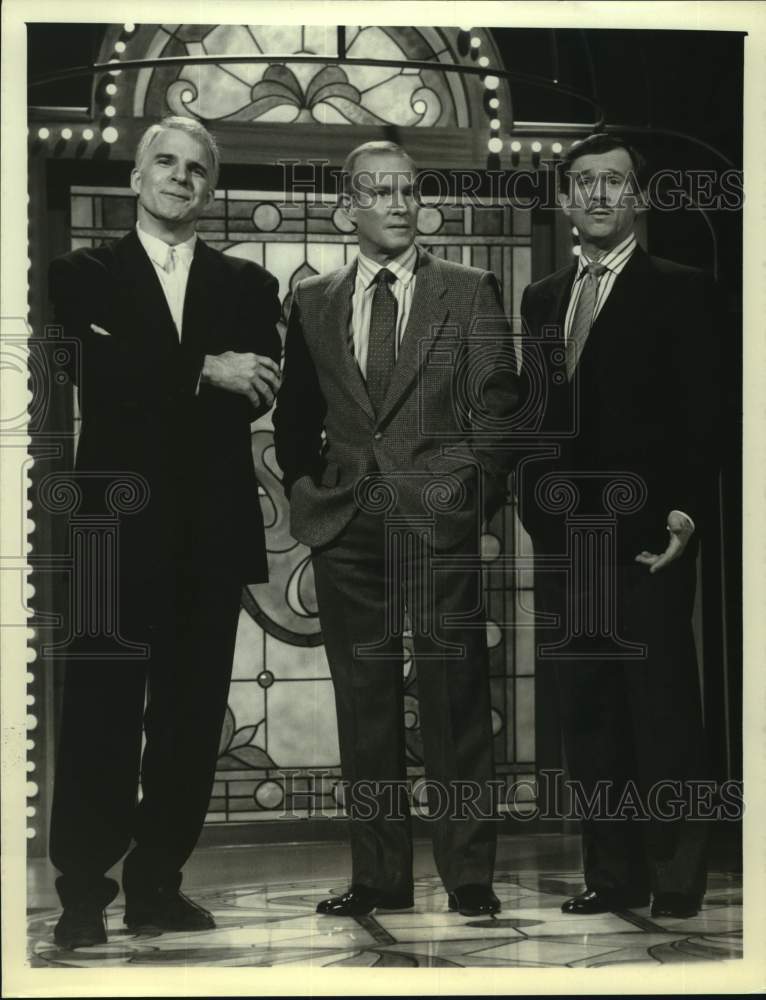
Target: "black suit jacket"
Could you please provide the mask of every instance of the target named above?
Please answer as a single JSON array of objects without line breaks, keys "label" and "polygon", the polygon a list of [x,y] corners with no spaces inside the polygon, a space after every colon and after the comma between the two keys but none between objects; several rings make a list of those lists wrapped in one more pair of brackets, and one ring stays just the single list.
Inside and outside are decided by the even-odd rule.
[{"label": "black suit jacket", "polygon": [[564,321],[577,265],[573,265],[527,287],[522,300],[524,384],[527,388],[527,427],[550,453],[546,458],[522,462],[517,471],[522,520],[538,547],[560,550],[564,520],[544,496],[545,475],[570,470],[580,475],[579,480],[585,514],[603,511],[603,485],[607,477],[627,473],[642,480],[646,492],[633,511],[621,510],[619,536],[630,560],[643,548],[661,552],[666,546],[665,518],[672,508],[687,512],[701,529],[705,524],[712,471],[717,466],[718,394],[715,382],[716,354],[713,289],[703,272],[646,254],[637,248],[616,281],[591,331],[571,383],[565,378]]},{"label": "black suit jacket", "polygon": [[[230,351],[263,353],[279,361],[281,344],[276,325],[280,312],[277,280],[259,265],[222,255],[198,239],[188,279],[181,343],[153,266],[134,231],[112,246],[77,250],[51,262],[50,287],[56,319],[79,347],[69,372],[78,387],[82,421],[75,467],[84,498],[80,513],[99,515],[109,511],[103,483],[128,471],[142,477],[147,499],[140,511],[122,516],[120,553],[123,575],[136,582],[151,577],[159,568],[185,561],[196,571],[234,573],[247,583],[267,579],[262,517],[251,449],[250,421],[259,415],[245,397],[198,383],[204,355]],[[91,324],[101,327],[108,335],[92,331]]]},{"label": "black suit jacket", "polygon": [[464,539],[504,497],[508,465],[508,429],[520,396],[508,321],[504,314],[495,277],[489,272],[446,261],[420,250],[412,305],[387,394],[378,415],[374,412],[348,336],[356,262],[333,273],[306,279],[296,288],[287,332],[284,379],[274,415],[276,453],[290,500],[292,535],[309,546],[326,545],[342,531],[358,507],[355,491],[369,473],[380,474],[384,483],[370,499],[415,520],[433,516],[438,544],[453,545]]}]

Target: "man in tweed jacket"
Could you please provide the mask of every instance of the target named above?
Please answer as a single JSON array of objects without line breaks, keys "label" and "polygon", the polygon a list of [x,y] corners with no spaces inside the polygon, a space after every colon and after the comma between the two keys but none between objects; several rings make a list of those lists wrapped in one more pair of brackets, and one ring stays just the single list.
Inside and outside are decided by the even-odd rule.
[{"label": "man in tweed jacket", "polygon": [[359,232],[359,260],[331,274],[310,278],[296,287],[287,333],[284,378],[274,417],[276,453],[290,501],[292,535],[312,548],[319,614],[335,689],[342,770],[351,822],[352,875],[350,891],[319,903],[318,913],[352,915],[413,906],[412,848],[405,762],[402,638],[405,608],[412,627],[422,735],[436,863],[452,909],[468,915],[496,913],[500,906],[491,888],[497,831],[491,817],[492,740],[487,655],[478,547],[482,518],[503,500],[507,467],[507,424],[519,397],[509,330],[492,273],[438,259],[415,246],[414,163],[399,145],[375,141],[354,149],[344,165],[344,208]]}]

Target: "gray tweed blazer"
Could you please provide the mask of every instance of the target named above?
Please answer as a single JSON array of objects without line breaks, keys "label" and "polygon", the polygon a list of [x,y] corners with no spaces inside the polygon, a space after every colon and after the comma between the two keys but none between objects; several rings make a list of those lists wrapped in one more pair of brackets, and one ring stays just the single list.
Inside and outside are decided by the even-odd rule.
[{"label": "gray tweed blazer", "polygon": [[519,387],[509,325],[502,308],[497,281],[491,272],[446,261],[419,249],[414,297],[389,389],[379,413],[375,414],[353,352],[349,323],[356,264],[300,282],[295,290],[287,330],[283,382],[274,412],[275,448],[291,510],[291,532],[296,539],[314,548],[329,543],[344,529],[357,509],[387,511],[417,525],[432,524],[438,545],[449,547],[462,541],[504,498],[510,456],[509,425],[519,402]]}]

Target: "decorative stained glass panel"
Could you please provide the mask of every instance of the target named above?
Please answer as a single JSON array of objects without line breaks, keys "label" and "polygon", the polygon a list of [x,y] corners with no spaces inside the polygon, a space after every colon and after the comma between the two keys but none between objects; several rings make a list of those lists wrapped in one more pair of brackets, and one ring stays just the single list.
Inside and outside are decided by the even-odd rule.
[{"label": "decorative stained glass panel", "polygon": [[[244,590],[226,723],[221,737],[218,770],[208,822],[231,822],[265,818],[336,814],[341,800],[339,762],[332,684],[321,638],[308,550],[289,536],[287,508],[274,455],[271,418],[268,414],[252,426],[252,445],[261,489],[271,581]],[[333,196],[260,190],[221,190],[201,221],[200,234],[213,248],[261,263],[278,278],[283,306],[282,331],[295,284],[305,276],[335,269],[356,257],[356,240]],[[509,782],[534,771],[534,662],[531,620],[533,605],[531,570],[514,577],[502,557],[532,551],[510,503],[496,515],[482,539],[487,603],[496,769]],[[419,212],[420,244],[436,255],[493,270],[501,282],[506,313],[517,316],[520,295],[531,276],[530,218],[522,208],[490,201],[467,204],[455,201],[424,203]],[[135,198],[127,189],[76,187],[71,190],[71,247],[99,245],[125,235],[135,219]],[[416,673],[409,656],[405,665],[405,724],[408,768],[413,779],[423,775]]]}]

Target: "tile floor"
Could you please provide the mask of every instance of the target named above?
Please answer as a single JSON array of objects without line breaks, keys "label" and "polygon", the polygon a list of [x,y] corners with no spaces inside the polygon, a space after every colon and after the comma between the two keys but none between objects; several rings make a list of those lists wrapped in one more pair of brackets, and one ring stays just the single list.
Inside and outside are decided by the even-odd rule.
[{"label": "tile floor", "polygon": [[[495,888],[503,909],[495,918],[468,918],[448,912],[445,894],[433,869],[427,845],[417,845],[415,870],[427,872],[416,879],[415,910],[347,919],[315,915],[317,900],[346,889],[346,850],[341,844],[260,846],[198,849],[189,865],[184,889],[215,914],[217,929],[195,934],[134,935],[122,926],[122,896],[107,911],[109,943],[72,952],[56,948],[51,937],[58,914],[49,871],[39,862],[30,882],[29,960],[32,967],[261,966],[277,967],[308,965],[373,967],[591,967],[633,963],[656,964],[714,961],[742,957],[741,877],[728,871],[712,872],[702,912],[692,919],[652,919],[648,907],[588,917],[564,916],[559,909],[564,899],[582,890],[575,837],[509,838],[500,851]],[[256,871],[273,873],[268,877],[254,878]]]}]

